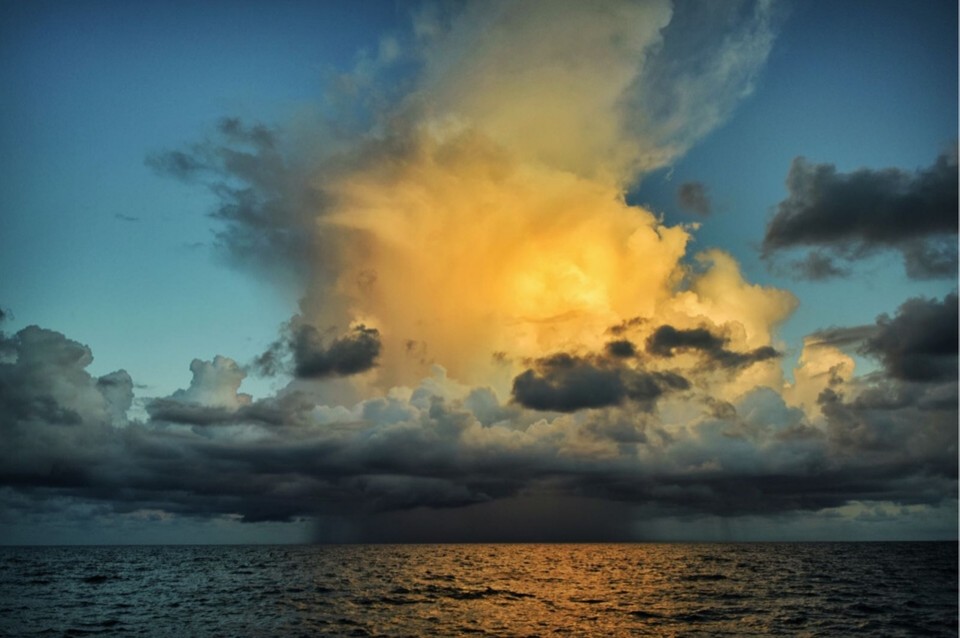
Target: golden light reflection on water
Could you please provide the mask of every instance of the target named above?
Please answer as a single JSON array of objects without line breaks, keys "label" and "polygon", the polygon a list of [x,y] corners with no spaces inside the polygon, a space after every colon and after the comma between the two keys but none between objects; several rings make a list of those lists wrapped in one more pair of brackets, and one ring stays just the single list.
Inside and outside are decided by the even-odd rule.
[{"label": "golden light reflection on water", "polygon": [[630,636],[912,635],[955,636],[957,628],[957,543],[923,543],[467,545],[397,545],[0,548],[0,635],[69,635],[121,631],[142,636]]},{"label": "golden light reflection on water", "polygon": [[[758,630],[764,625],[759,617],[752,618],[745,608],[729,604],[740,599],[736,561],[700,554],[694,546],[660,545],[541,545],[506,544],[502,545],[425,545],[381,546],[382,551],[375,556],[360,550],[344,565],[353,575],[345,584],[351,587],[372,575],[383,581],[348,603],[383,635],[488,635],[504,636],[691,635],[691,620],[703,624],[712,633],[736,635],[751,628]],[[440,634],[430,630],[442,627]]]},{"label": "golden light reflection on water", "polygon": [[355,604],[376,607],[376,623],[381,631],[389,635],[426,631],[431,625],[443,626],[454,635],[545,635],[557,633],[565,635],[621,635],[627,628],[636,631],[648,626],[652,633],[664,636],[663,629],[653,631],[658,619],[670,618],[676,609],[672,602],[658,593],[668,586],[663,571],[658,569],[657,546],[635,546],[628,561],[613,560],[616,554],[622,554],[624,546],[584,545],[446,545],[442,546],[396,546],[391,560],[375,570],[384,575],[395,570],[395,583],[382,598],[361,597]]}]

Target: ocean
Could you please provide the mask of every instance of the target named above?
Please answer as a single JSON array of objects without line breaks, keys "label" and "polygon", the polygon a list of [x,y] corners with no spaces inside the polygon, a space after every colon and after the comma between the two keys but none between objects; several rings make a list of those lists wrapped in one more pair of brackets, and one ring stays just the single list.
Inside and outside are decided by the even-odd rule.
[{"label": "ocean", "polygon": [[958,636],[958,557],[956,541],[924,543],[605,544],[329,545],[307,546],[176,546],[0,547],[0,635],[9,636],[564,636]]}]

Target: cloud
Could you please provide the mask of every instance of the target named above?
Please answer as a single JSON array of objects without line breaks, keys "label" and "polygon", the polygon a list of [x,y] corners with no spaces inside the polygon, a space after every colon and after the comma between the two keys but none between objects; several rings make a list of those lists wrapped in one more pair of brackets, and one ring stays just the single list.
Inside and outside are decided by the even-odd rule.
[{"label": "cloud", "polygon": [[[331,85],[330,121],[274,127],[225,117],[205,140],[146,159],[157,172],[210,190],[218,245],[234,264],[291,278],[303,292],[299,310],[252,369],[293,379],[259,401],[241,390],[248,369],[226,356],[193,360],[189,385],[167,396],[139,399],[146,412],[131,410],[133,381],[123,370],[93,378],[90,348],[36,326],[0,338],[0,429],[9,445],[0,450],[0,512],[95,507],[116,517],[161,512],[168,517],[257,521],[339,520],[360,539],[377,538],[377,525],[394,525],[410,540],[451,522],[498,518],[508,525],[530,525],[531,512],[566,528],[546,538],[632,538],[649,517],[799,515],[858,502],[933,506],[956,495],[956,391],[944,332],[952,300],[909,303],[874,326],[824,330],[807,341],[793,388],[786,389],[775,332],[798,305],[790,292],[748,282],[732,256],[716,249],[688,257],[692,228],[668,226],[649,210],[627,204],[624,192],[638,175],[671,162],[718,124],[750,93],[772,45],[777,13],[768,2],[534,3],[494,2],[440,7],[417,15],[415,29]],[[797,199],[816,178],[842,192],[856,179],[805,165],[796,169]],[[884,362],[884,374],[857,379],[842,348],[860,348]],[[931,271],[943,259],[928,232],[912,261]],[[568,506],[595,513],[597,526],[575,526]],[[903,178],[909,190],[938,178]],[[532,538],[512,528],[494,538]],[[824,243],[824,259],[846,257]]]},{"label": "cloud", "polygon": [[535,361],[535,369],[528,369],[515,378],[513,384],[513,397],[520,404],[531,409],[570,412],[587,408],[597,408],[618,405],[629,399],[650,410],[658,397],[668,391],[689,389],[689,382],[678,374],[666,372],[649,372],[617,365],[600,359],[592,361],[564,353],[560,353]]},{"label": "cloud", "polygon": [[860,352],[879,358],[890,376],[899,380],[927,382],[957,379],[958,333],[958,298],[955,293],[946,296],[942,301],[914,297],[901,305],[894,317],[883,315],[877,319],[877,330],[862,343]]},{"label": "cloud", "polygon": [[302,325],[297,332],[292,345],[295,364],[295,372],[298,377],[313,378],[335,375],[349,375],[365,371],[373,367],[380,352],[379,332],[375,329],[360,325],[355,326],[348,334],[335,339],[326,347],[319,332],[310,325]]},{"label": "cloud", "polygon": [[701,215],[706,216],[710,214],[712,210],[712,206],[705,185],[699,182],[685,182],[678,187],[677,192],[677,199],[680,206],[686,210]]},{"label": "cloud", "polygon": [[172,151],[156,152],[147,156],[145,160],[146,165],[161,174],[184,180],[192,179],[206,170],[207,166],[201,159],[188,152],[174,150]]},{"label": "cloud", "polygon": [[182,150],[157,151],[147,156],[145,163],[159,174],[207,188],[218,202],[209,215],[220,224],[214,243],[231,264],[258,272],[298,280],[303,278],[303,266],[314,252],[327,250],[310,229],[316,216],[323,208],[322,195],[311,186],[310,173],[316,168],[311,162],[303,163],[288,155],[291,151],[283,146],[281,133],[259,123],[247,124],[234,117],[225,117],[220,120],[213,135]]},{"label": "cloud", "polygon": [[726,349],[728,338],[715,335],[705,328],[679,329],[669,325],[662,325],[653,332],[646,342],[646,352],[659,357],[673,357],[677,351],[692,350],[704,354],[710,363],[726,368],[735,368],[742,367],[781,356],[775,349],[769,346],[760,347],[747,352],[737,352]]},{"label": "cloud", "polygon": [[[526,525],[523,504],[563,524],[560,512],[576,503],[640,525],[637,532],[618,525],[568,526],[544,538],[634,538],[649,517],[699,515],[736,516],[819,511],[853,502],[933,506],[956,493],[956,383],[890,381],[903,385],[894,393],[877,384],[849,400],[842,384],[820,393],[824,425],[812,423],[771,388],[758,388],[731,402],[715,401],[680,375],[639,369],[636,357],[557,355],[537,361],[518,378],[514,405],[502,403],[491,389],[462,386],[438,369],[416,387],[333,407],[289,389],[267,399],[248,402],[238,390],[243,371],[225,356],[191,363],[193,378],[187,388],[153,400],[146,423],[129,419],[132,380],[122,370],[96,379],[85,371],[93,357],[89,349],[55,332],[31,327],[3,341],[14,357],[0,364],[0,426],[11,445],[0,452],[0,509],[16,506],[19,516],[39,516],[57,503],[95,504],[104,515],[127,516],[140,512],[164,512],[166,516],[209,518],[238,515],[245,522],[288,521],[317,516],[337,519],[356,531],[349,539],[383,538],[370,531],[383,521],[398,521],[405,539],[427,538],[435,523],[500,511],[517,525]],[[938,314],[939,302],[921,307],[908,303],[891,322]],[[491,535],[504,539],[535,538],[542,528],[532,524]],[[679,423],[671,415],[700,403],[704,409]],[[686,334],[687,342],[716,345],[716,336]]]},{"label": "cloud", "polygon": [[636,346],[630,341],[626,339],[620,339],[618,340],[610,341],[605,346],[607,354],[613,357],[624,358],[629,358],[636,355]]},{"label": "cloud", "polygon": [[818,250],[809,253],[802,259],[791,261],[788,274],[796,278],[814,281],[822,281],[834,278],[845,277],[852,273],[849,269],[838,265],[832,256]]},{"label": "cloud", "polygon": [[[880,382],[854,398],[847,397],[842,388],[823,390],[818,401],[827,423],[826,428],[828,439],[837,456],[856,453],[864,465],[874,465],[876,472],[915,476],[919,480],[935,480],[941,483],[940,495],[952,499],[956,494],[956,456],[957,452],[955,383],[951,384],[954,396],[952,401],[930,401],[931,394],[938,394],[929,383],[924,387],[896,382]],[[925,497],[915,492],[908,482],[898,484],[892,481],[888,488],[891,496],[900,491],[897,500],[906,503],[924,501]]]},{"label": "cloud", "polygon": [[726,120],[738,104],[752,93],[773,45],[782,14],[774,3],[765,0],[710,3],[683,0],[674,3],[670,22],[661,31],[663,42],[650,52],[643,72],[635,81],[625,98],[629,113],[627,130],[645,140],[641,164],[642,168],[654,168],[665,165],[685,152],[697,141]]},{"label": "cloud", "polygon": [[[339,106],[321,110],[319,122],[293,124],[286,130],[226,117],[205,141],[152,155],[147,162],[162,174],[206,186],[219,201],[211,214],[220,224],[216,242],[233,263],[284,277],[303,287],[300,316],[318,329],[359,323],[379,329],[382,346],[375,381],[381,389],[413,383],[438,361],[461,379],[483,383],[499,373],[498,388],[506,391],[514,373],[490,361],[493,352],[507,352],[518,361],[580,346],[596,352],[603,329],[629,318],[651,316],[681,278],[689,230],[666,226],[651,212],[626,204],[623,193],[639,174],[667,164],[719,124],[750,91],[771,47],[776,20],[769,2],[726,3],[708,10],[693,4],[606,2],[553,4],[493,2],[447,5],[416,14],[412,33],[397,35],[374,57],[361,58],[354,70],[337,76],[327,92]],[[415,354],[404,345],[418,343]]]},{"label": "cloud", "polygon": [[795,247],[817,247],[805,262],[799,262],[801,274],[816,277],[840,275],[844,272],[830,261],[830,257],[852,260],[883,250],[896,250],[902,253],[908,276],[919,279],[952,276],[957,272],[956,236],[958,231],[958,185],[956,149],[940,155],[931,167],[912,173],[894,168],[880,170],[862,169],[849,173],[839,173],[832,164],[812,164],[803,158],[795,158],[786,181],[790,196],[778,204],[776,213],[768,224],[763,241],[763,254],[767,259],[780,251]]},{"label": "cloud", "polygon": [[693,318],[699,318],[698,324],[706,318],[715,326],[724,326],[732,343],[740,348],[751,349],[771,345],[774,330],[791,315],[798,304],[797,298],[789,291],[749,283],[745,280],[737,263],[730,255],[718,250],[708,250],[695,256],[695,266],[688,290],[678,293],[671,301],[669,311],[684,318],[685,322],[694,323]]},{"label": "cloud", "polygon": [[211,361],[195,359],[190,363],[190,369],[193,375],[190,385],[186,390],[177,390],[171,396],[172,400],[182,403],[192,403],[231,410],[250,403],[252,396],[245,394],[238,394],[238,390],[245,376],[243,370],[230,358],[218,355]]},{"label": "cloud", "polygon": [[285,356],[292,355],[292,372],[296,377],[306,379],[317,379],[358,374],[374,368],[381,351],[380,332],[376,329],[360,324],[355,325],[345,334],[329,339],[315,327],[295,319],[291,321],[286,337],[276,342],[255,361],[255,368],[266,375],[273,375],[285,368]]},{"label": "cloud", "polygon": [[549,5],[495,2],[468,4],[464,10],[448,17],[446,28],[435,20],[426,50],[422,89],[429,108],[474,123],[493,139],[521,157],[589,177],[625,180],[636,174],[665,166],[683,154],[690,146],[726,120],[736,105],[750,94],[770,52],[778,20],[773,4],[763,0],[706,4],[691,2],[560,2]]},{"label": "cloud", "polygon": [[0,335],[0,425],[5,444],[0,452],[0,482],[7,485],[37,486],[88,483],[97,471],[98,459],[109,458],[114,444],[111,435],[114,425],[126,423],[133,395],[133,384],[128,374],[121,370],[96,378],[84,370],[94,359],[89,348],[54,331],[30,325],[10,336]]},{"label": "cloud", "polygon": [[815,332],[805,339],[805,347],[854,350],[860,354],[876,358],[883,364],[886,377],[903,382],[936,383],[957,378],[958,334],[958,298],[956,293],[950,293],[941,300],[918,297],[909,299],[900,306],[893,317],[886,314],[878,316],[875,324],[840,328],[829,328]]},{"label": "cloud", "polygon": [[[853,423],[852,414],[862,420],[856,428],[864,432],[871,431],[889,419],[928,419],[921,414],[939,411],[946,415],[956,412],[958,350],[956,293],[952,293],[939,300],[920,297],[909,299],[900,306],[894,316],[880,315],[874,324],[823,329],[805,337],[798,367],[794,371],[795,382],[785,387],[784,394],[793,404],[802,406],[812,420],[818,421],[825,417],[835,423],[842,415],[846,424]],[[877,359],[883,368],[864,377],[855,377],[852,353]]]},{"label": "cloud", "polygon": [[0,395],[0,406],[6,417],[3,421],[9,424],[36,421],[44,423],[78,424],[101,421],[109,423],[116,411],[122,412],[129,408],[132,394],[132,382],[126,372],[121,370],[96,379],[83,371],[94,359],[89,348],[56,332],[35,326],[29,326],[9,337],[0,334],[4,356],[0,361],[0,384],[4,391]]},{"label": "cloud", "polygon": [[809,335],[806,340],[809,345],[820,347],[827,346],[843,347],[858,344],[875,334],[877,329],[876,325],[865,325],[861,326],[841,327],[835,327],[823,329]]},{"label": "cloud", "polygon": [[921,280],[955,277],[958,271],[957,242],[955,235],[943,237],[932,237],[907,243],[903,248],[903,254],[906,273],[910,278]]}]

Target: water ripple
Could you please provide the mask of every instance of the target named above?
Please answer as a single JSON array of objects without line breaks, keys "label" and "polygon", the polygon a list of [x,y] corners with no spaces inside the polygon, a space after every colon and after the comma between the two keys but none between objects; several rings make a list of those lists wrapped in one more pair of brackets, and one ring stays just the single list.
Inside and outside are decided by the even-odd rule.
[{"label": "water ripple", "polygon": [[108,547],[0,548],[0,636],[171,636],[563,636],[630,635],[673,636],[881,635],[890,636],[957,636],[957,543],[816,544],[446,545],[233,547]]}]

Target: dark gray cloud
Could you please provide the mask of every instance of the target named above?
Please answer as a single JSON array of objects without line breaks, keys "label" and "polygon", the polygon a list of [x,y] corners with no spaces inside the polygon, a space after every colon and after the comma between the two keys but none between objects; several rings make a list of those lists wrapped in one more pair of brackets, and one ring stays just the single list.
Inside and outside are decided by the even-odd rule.
[{"label": "dark gray cloud", "polygon": [[262,124],[247,125],[238,117],[225,117],[218,122],[218,130],[230,141],[237,144],[247,144],[258,150],[267,151],[275,149],[277,145],[276,132]]},{"label": "dark gray cloud", "polygon": [[802,275],[837,275],[843,272],[828,258],[857,259],[883,249],[897,249],[903,256],[908,275],[914,278],[953,276],[957,273],[958,191],[957,151],[953,150],[939,156],[932,166],[913,173],[893,168],[880,170],[862,169],[849,173],[839,173],[832,164],[813,164],[799,157],[793,161],[787,178],[788,198],[779,203],[775,214],[768,224],[762,246],[764,256],[768,258],[780,251],[796,247],[814,247],[819,248],[798,272]]},{"label": "dark gray cloud", "polygon": [[287,426],[302,423],[313,404],[296,393],[255,402],[235,408],[206,405],[194,402],[187,402],[167,397],[155,398],[147,403],[146,409],[152,421],[195,426],[254,424],[266,426]]},{"label": "dark gray cloud", "polygon": [[663,325],[656,329],[648,338],[646,348],[648,352],[657,356],[666,357],[673,356],[675,350],[684,350],[691,349],[709,352],[721,350],[727,341],[722,337],[715,335],[705,328],[687,329],[679,330],[669,325]]},{"label": "dark gray cloud", "polygon": [[907,243],[903,246],[902,250],[906,272],[909,277],[915,279],[931,279],[956,277],[958,272],[957,240],[955,236],[932,237]]},{"label": "dark gray cloud", "polygon": [[770,346],[763,346],[747,352],[735,352],[725,348],[729,339],[714,334],[705,328],[679,329],[669,325],[662,325],[651,334],[646,343],[647,352],[659,357],[672,357],[679,351],[696,351],[703,354],[709,362],[723,368],[738,368],[748,366],[754,363],[780,357],[780,353]]},{"label": "dark gray cloud", "polygon": [[265,375],[273,375],[288,369],[298,378],[316,379],[357,374],[376,367],[381,348],[379,330],[361,325],[355,326],[347,333],[331,339],[314,326],[302,323],[295,317],[285,330],[286,334],[256,359],[253,365],[256,370]]},{"label": "dark gray cloud", "polygon": [[839,265],[834,258],[820,250],[809,252],[804,258],[791,261],[788,274],[795,278],[813,281],[819,281],[848,276],[851,272],[849,268]]},{"label": "dark gray cloud", "polygon": [[0,422],[10,427],[18,423],[38,422],[76,425],[88,422],[111,422],[115,407],[121,410],[129,409],[132,398],[132,382],[126,371],[117,371],[95,380],[83,370],[93,359],[90,349],[84,345],[66,338],[60,333],[35,326],[29,326],[8,337],[0,333],[0,351],[6,355],[0,362]]},{"label": "dark gray cloud", "polygon": [[145,160],[146,165],[161,174],[183,180],[191,180],[207,172],[210,168],[200,157],[184,151],[173,150],[149,154]]},{"label": "dark gray cloud", "polygon": [[345,335],[335,338],[327,346],[326,341],[317,329],[309,325],[301,325],[295,332],[291,344],[295,365],[295,375],[302,378],[318,378],[351,375],[366,371],[374,367],[381,348],[379,333],[376,329],[358,325]]},{"label": "dark gray cloud", "polygon": [[877,329],[877,325],[865,325],[863,326],[841,327],[834,327],[823,329],[809,335],[806,339],[808,344],[816,346],[831,346],[842,348],[853,345],[858,345],[876,333]]},{"label": "dark gray cloud", "polygon": [[539,363],[539,371],[528,369],[513,380],[513,397],[519,404],[532,409],[568,412],[589,408],[596,408],[617,405],[626,399],[627,391],[618,369],[596,367],[589,362],[566,355],[557,355]]},{"label": "dark gray cloud", "polygon": [[622,358],[629,358],[635,356],[637,352],[636,347],[631,341],[624,339],[619,339],[607,343],[605,347],[607,354],[613,357]]},{"label": "dark gray cloud", "polygon": [[673,373],[648,372],[619,365],[600,359],[591,360],[564,353],[560,353],[535,361],[535,369],[529,369],[517,376],[513,383],[513,398],[526,408],[549,411],[570,412],[582,409],[607,407],[621,404],[629,399],[643,405],[645,409],[651,409],[657,398],[669,391],[689,389],[689,382],[681,376]]},{"label": "dark gray cloud", "polygon": [[237,118],[229,117],[220,120],[214,136],[184,148],[153,153],[146,158],[146,164],[160,174],[180,180],[203,185],[215,196],[217,203],[209,215],[222,224],[216,235],[216,245],[233,264],[266,272],[282,272],[289,276],[300,277],[308,260],[319,264],[329,248],[314,230],[316,216],[325,209],[322,194],[311,185],[313,169],[308,161],[296,159],[282,144],[280,132],[260,124],[247,124]]},{"label": "dark gray cloud", "polygon": [[918,297],[909,299],[900,306],[893,317],[885,314],[878,317],[875,324],[840,328],[836,327],[821,330],[808,336],[806,341],[809,346],[830,346],[854,350],[858,353],[876,358],[883,364],[885,376],[890,379],[906,382],[937,383],[957,378],[958,358],[958,295],[952,292],[941,300]]},{"label": "dark gray cloud", "polygon": [[902,304],[893,318],[883,314],[877,321],[877,330],[863,342],[859,351],[879,358],[890,376],[899,380],[927,382],[957,379],[958,353],[958,298],[956,293],[946,296],[942,301],[920,298],[911,299]]},{"label": "dark gray cloud", "polygon": [[643,317],[635,317],[623,321],[619,324],[610,327],[606,330],[612,335],[617,336],[621,336],[633,329],[646,323],[648,320]]},{"label": "dark gray cloud", "polygon": [[126,413],[133,397],[132,382],[128,374],[121,370],[96,379],[84,370],[94,359],[89,348],[55,331],[29,326],[10,336],[0,335],[0,350],[4,355],[0,360],[0,435],[5,443],[0,448],[0,485],[46,486],[89,485],[99,470],[98,459],[112,461],[117,444],[112,435],[115,427],[126,423]]},{"label": "dark gray cloud", "polygon": [[[558,355],[537,361],[515,383],[514,405],[502,405],[491,389],[475,388],[455,398],[437,377],[404,395],[379,397],[344,407],[330,407],[309,394],[287,391],[257,402],[239,391],[245,371],[225,356],[191,363],[193,378],[188,388],[148,402],[149,420],[129,419],[133,382],[123,370],[94,378],[86,370],[93,358],[89,348],[55,332],[33,326],[1,339],[5,355],[0,368],[0,507],[41,513],[66,502],[94,505],[102,515],[160,511],[190,517],[238,516],[246,522],[291,520],[319,515],[341,517],[360,526],[355,540],[387,538],[374,527],[394,521],[403,540],[448,539],[459,536],[430,535],[435,523],[470,520],[485,513],[500,512],[517,527],[471,536],[465,523],[451,526],[473,539],[623,539],[627,528],[611,524],[567,525],[563,504],[589,503],[601,521],[632,521],[638,507],[653,515],[732,515],[806,512],[862,500],[933,506],[956,495],[956,383],[938,366],[935,380],[903,380],[894,373],[911,367],[890,364],[891,374],[847,400],[842,385],[823,392],[820,403],[827,425],[813,428],[773,390],[760,388],[731,403],[699,396],[681,376],[635,369],[636,357]],[[822,335],[822,341],[855,345],[857,338],[898,361],[922,353],[956,351],[956,345],[918,336],[947,324],[955,294],[942,301],[911,300],[891,319],[881,318],[874,331],[834,329]],[[706,407],[701,416],[678,428],[661,423],[653,407],[681,389]],[[716,349],[724,341],[712,334],[680,334],[678,342]],[[564,527],[548,534],[523,514],[525,507]],[[893,349],[882,335],[904,331],[906,347]],[[553,416],[523,409],[528,406],[562,412]],[[573,414],[563,413],[590,406],[605,408]]]},{"label": "dark gray cloud", "polygon": [[166,398],[159,398],[151,400],[146,408],[152,420],[179,424],[200,425],[209,425],[238,422],[236,411],[222,407],[205,406],[200,404],[183,402]]},{"label": "dark gray cloud", "polygon": [[677,192],[677,201],[682,208],[690,212],[705,216],[709,215],[712,210],[711,202],[705,185],[699,182],[686,182],[679,185]]},{"label": "dark gray cloud", "polygon": [[854,454],[860,456],[858,465],[873,466],[875,471],[904,477],[898,484],[888,484],[886,489],[895,490],[899,487],[904,493],[899,500],[930,498],[921,494],[912,494],[906,477],[933,478],[952,486],[940,492],[941,497],[956,495],[957,461],[957,402],[931,401],[937,393],[929,384],[883,383],[871,388],[853,400],[848,400],[842,391],[825,389],[819,398],[820,409],[827,420],[827,438],[836,456]]}]

